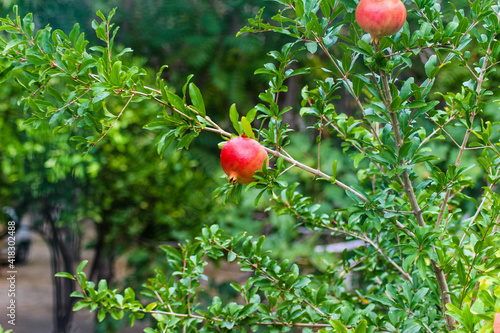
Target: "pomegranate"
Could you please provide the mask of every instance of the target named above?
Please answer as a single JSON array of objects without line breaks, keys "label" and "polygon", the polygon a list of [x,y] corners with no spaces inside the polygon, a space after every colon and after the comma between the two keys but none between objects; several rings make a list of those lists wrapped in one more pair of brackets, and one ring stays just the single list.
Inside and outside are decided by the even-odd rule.
[{"label": "pomegranate", "polygon": [[355,15],[357,23],[363,30],[371,35],[371,40],[376,44],[380,43],[381,37],[393,35],[401,29],[405,23],[407,14],[405,6],[401,0],[361,0],[356,9]]},{"label": "pomegranate", "polygon": [[228,177],[229,182],[244,184],[248,184],[255,180],[254,175],[256,171],[261,169],[264,161],[268,156],[263,146],[255,140],[245,136],[241,136],[230,139],[224,146],[221,151],[221,164],[222,168]]},{"label": "pomegranate", "polygon": [[496,313],[494,321],[493,328],[494,333],[500,333],[500,313]]}]

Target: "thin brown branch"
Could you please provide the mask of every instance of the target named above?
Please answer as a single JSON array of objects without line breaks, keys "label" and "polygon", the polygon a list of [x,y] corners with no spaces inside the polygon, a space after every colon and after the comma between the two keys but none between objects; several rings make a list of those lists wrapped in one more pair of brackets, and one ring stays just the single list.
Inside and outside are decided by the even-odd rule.
[{"label": "thin brown branch", "polygon": [[360,239],[374,247],[376,250],[378,252],[393,266],[397,269],[406,280],[411,281],[412,281],[412,279],[410,275],[406,272],[379,247],[374,241],[369,238],[357,233],[351,232],[343,229],[330,226],[325,226],[327,230],[328,229],[335,232],[340,233]]},{"label": "thin brown branch", "polygon": [[[355,93],[351,86],[349,81],[347,77],[349,75],[346,73],[344,73],[335,60],[324,44],[321,38],[314,33],[315,40],[323,51],[328,57],[338,72],[340,78],[345,84],[349,92],[354,99],[358,107],[361,111],[364,116],[366,116],[366,112],[363,106],[359,97]],[[373,135],[381,146],[383,145],[380,138],[371,121],[366,120],[368,124]]]},{"label": "thin brown branch", "polygon": [[[476,99],[473,107],[477,107],[481,94],[480,94],[485,77],[491,51],[491,45],[492,41],[491,40],[486,51],[482,67],[478,79],[477,77]],[[456,160],[455,165],[457,169],[460,164],[470,136],[471,128],[467,128],[464,138],[460,147],[459,153]],[[446,193],[442,204],[440,210],[436,224],[438,226],[440,225],[447,207],[448,200],[452,189],[448,189]],[[470,118],[469,120],[472,127],[476,114],[476,109],[470,114]]]},{"label": "thin brown branch", "polygon": [[[84,93],[76,97],[76,98],[69,102],[64,105],[53,112],[54,113],[58,112],[72,105],[76,102],[81,98],[87,94],[91,89],[90,87],[86,89]],[[77,116],[75,115],[75,117],[79,117]]]},{"label": "thin brown branch", "polygon": [[291,164],[312,174],[317,177],[323,178],[332,182],[332,183],[337,185],[343,189],[352,193],[356,195],[361,201],[368,203],[369,201],[365,196],[354,189],[343,183],[337,179],[334,179],[329,175],[317,169],[308,166],[302,163],[297,161],[291,157],[285,155],[271,149],[264,147],[267,152],[275,157],[279,158],[283,158],[283,160]]},{"label": "thin brown branch", "polygon": [[93,142],[93,146],[96,146],[109,132],[114,126],[118,120],[122,115],[125,110],[128,106],[134,97],[136,95],[132,94],[127,102],[118,115],[116,116],[114,121],[107,130],[107,131],[103,133],[99,139],[94,143]]}]

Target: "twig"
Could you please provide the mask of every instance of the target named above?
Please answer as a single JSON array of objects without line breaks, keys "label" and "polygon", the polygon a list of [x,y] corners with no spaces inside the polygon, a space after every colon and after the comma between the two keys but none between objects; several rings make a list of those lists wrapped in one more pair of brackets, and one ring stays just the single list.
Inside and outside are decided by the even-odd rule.
[{"label": "twig", "polygon": [[[483,198],[475,213],[466,229],[460,241],[459,246],[461,248],[468,232],[469,230],[475,222],[477,218],[481,212],[485,203],[488,198],[487,196],[488,192],[489,191],[485,190],[483,196]],[[492,188],[497,184],[496,183],[488,185],[488,189],[492,190]],[[497,169],[496,176],[498,176],[500,171],[500,169]],[[499,217],[500,219],[500,214]]]},{"label": "twig", "polygon": [[[491,45],[492,41],[490,41],[487,48],[479,77],[477,79],[476,98],[474,106],[477,106],[479,102],[480,94],[486,73],[489,60],[489,56],[491,52]],[[471,128],[467,128],[463,141],[460,147],[459,153],[456,160],[455,165],[457,167],[459,166],[464,152],[466,148],[469,138],[471,132]],[[444,215],[451,192],[451,189],[448,189],[446,193],[442,204],[440,210],[436,224],[438,226],[440,225]],[[470,117],[470,122],[472,127],[472,125],[477,111],[472,111]]]},{"label": "twig", "polygon": [[329,230],[347,235],[360,239],[373,246],[376,250],[378,252],[392,265],[399,271],[406,280],[411,281],[413,281],[412,280],[411,276],[407,273],[395,262],[373,241],[369,238],[357,233],[351,232],[343,229],[337,228],[330,226],[324,226]]},{"label": "twig", "polygon": [[[344,73],[335,60],[324,44],[320,37],[313,32],[316,41],[323,51],[328,57],[338,72],[341,80],[344,81],[345,85],[348,89],[349,92],[354,99],[359,108],[364,116],[366,116],[366,112],[360,100],[359,96],[357,96],[349,83],[347,77],[347,73]],[[370,121],[366,120],[374,136],[377,140],[382,147],[383,144],[377,132]]]},{"label": "twig", "polygon": [[354,194],[361,200],[366,203],[370,202],[365,196],[354,189],[336,179],[334,179],[329,175],[325,173],[320,170],[310,167],[302,163],[297,161],[291,157],[285,155],[271,149],[264,147],[267,152],[275,157],[280,158],[280,157],[287,162],[291,164],[304,170],[309,172],[317,177],[323,178],[328,180],[337,185],[343,189],[350,192]]},{"label": "twig", "polygon": [[436,134],[441,130],[450,122],[455,119],[455,115],[453,114],[450,118],[446,120],[446,122],[442,125],[437,124],[434,120],[434,122],[438,127],[429,135],[421,142],[418,148],[419,149],[426,143]]},{"label": "twig", "polygon": [[109,132],[114,126],[123,113],[130,103],[135,95],[133,94],[132,94],[127,102],[120,112],[115,118],[114,122],[112,124],[107,130],[105,133],[103,133],[101,137],[94,143],[93,142],[93,146],[96,146]]},{"label": "twig", "polygon": [[[60,111],[72,105],[76,102],[81,98],[87,94],[91,89],[91,87],[90,87],[86,89],[84,93],[76,97],[76,98],[69,102],[64,105],[53,112],[52,114]],[[74,117],[79,117],[76,115],[74,115]]]}]

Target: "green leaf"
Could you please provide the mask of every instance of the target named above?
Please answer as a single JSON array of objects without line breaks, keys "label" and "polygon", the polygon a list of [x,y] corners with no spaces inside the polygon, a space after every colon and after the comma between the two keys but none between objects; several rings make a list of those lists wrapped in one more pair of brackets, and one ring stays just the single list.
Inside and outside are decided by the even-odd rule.
[{"label": "green leaf", "polygon": [[110,80],[112,84],[119,86],[121,84],[120,79],[120,74],[122,65],[121,61],[117,61],[113,64],[110,76]]},{"label": "green leaf", "polygon": [[189,149],[189,146],[193,139],[198,136],[198,133],[196,132],[192,132],[183,136],[179,141],[177,147],[177,149]]},{"label": "green leaf", "polygon": [[244,134],[248,137],[254,139],[256,139],[255,135],[253,131],[250,123],[246,118],[244,115],[241,119],[241,124]]},{"label": "green leaf", "polygon": [[112,92],[104,91],[100,91],[96,93],[95,94],[92,100],[92,103],[96,103],[101,101],[108,97],[111,93]]},{"label": "green leaf", "polygon": [[238,112],[236,108],[236,104],[232,104],[230,108],[230,119],[232,123],[234,128],[239,135],[241,135],[243,132],[241,125],[239,123],[239,116]]},{"label": "green leaf", "polygon": [[73,311],[77,311],[84,308],[88,307],[91,304],[87,301],[80,301],[76,303],[73,307]]},{"label": "green leaf", "polygon": [[163,155],[168,148],[173,142],[176,139],[175,130],[169,130],[171,131],[166,131],[159,135],[155,141],[155,143],[157,146],[157,153],[161,156]]},{"label": "green leaf", "polygon": [[350,12],[354,11],[356,9],[357,5],[353,0],[339,0],[339,2],[346,6],[347,11]]},{"label": "green leaf", "polygon": [[59,277],[68,278],[73,280],[75,279],[73,275],[67,272],[59,272],[54,275],[55,277]]},{"label": "green leaf", "polygon": [[420,108],[428,106],[426,105],[428,104],[422,101],[414,101],[405,105],[406,107],[411,109],[412,108]]},{"label": "green leaf", "polygon": [[167,90],[166,89],[166,93],[168,100],[173,107],[182,112],[185,114],[189,113],[188,112],[183,99],[175,94]]},{"label": "green leaf", "polygon": [[149,312],[153,310],[155,307],[156,309],[157,303],[151,303],[147,305],[145,309],[145,312]]},{"label": "green leaf", "polygon": [[301,288],[307,285],[311,282],[311,279],[306,276],[302,276],[294,282],[293,287],[296,288]]},{"label": "green leaf", "polygon": [[253,122],[257,114],[257,108],[253,108],[247,112],[246,117],[246,118],[250,123]]},{"label": "green leaf", "polygon": [[359,78],[359,77],[356,76],[352,78],[352,86],[355,96],[357,96],[359,97],[365,84],[364,81]]},{"label": "green leaf", "polygon": [[345,326],[339,321],[334,319],[330,319],[329,322],[332,327],[339,333],[347,333],[347,330]]},{"label": "green leaf", "polygon": [[425,281],[427,277],[427,271],[428,265],[423,257],[419,257],[417,260],[417,262],[418,272],[421,278]]},{"label": "green leaf", "polygon": [[102,13],[99,9],[96,13],[97,16],[101,18],[104,22],[107,22],[106,18],[103,13]]},{"label": "green leaf", "polygon": [[316,52],[318,48],[318,44],[315,42],[309,42],[305,43],[305,45],[308,51],[313,54],[316,53]]},{"label": "green leaf", "polygon": [[234,258],[235,260],[237,256],[235,252],[229,252],[228,254],[227,261],[230,262],[234,261]]},{"label": "green leaf", "polygon": [[467,281],[467,276],[464,265],[463,264],[461,260],[458,260],[456,267],[458,275],[459,280],[461,284],[461,285],[465,285]]},{"label": "green leaf", "polygon": [[85,260],[81,262],[78,266],[76,272],[78,273],[82,272],[83,268],[87,265],[88,261],[89,260]]},{"label": "green leaf", "polygon": [[335,160],[332,164],[332,172],[331,181],[334,182],[335,182],[337,170],[337,160]]},{"label": "green leaf", "polygon": [[32,13],[28,13],[23,19],[23,27],[25,32],[27,36],[31,37],[33,34],[35,28],[35,24],[33,22],[33,17]]},{"label": "green leaf", "polygon": [[326,297],[326,296],[328,289],[328,284],[323,284],[319,289],[317,292],[316,297],[316,304],[321,304],[324,300]]},{"label": "green leaf", "polygon": [[73,291],[70,295],[70,297],[81,298],[85,298],[85,296],[82,292],[78,291]]},{"label": "green leaf", "polygon": [[98,321],[101,322],[105,319],[106,314],[106,310],[105,308],[101,308],[98,312],[97,317]]},{"label": "green leaf", "polygon": [[386,306],[392,306],[394,305],[392,301],[389,298],[378,295],[369,295],[366,297],[382,304]]},{"label": "green leaf", "polygon": [[80,34],[80,27],[79,23],[75,23],[72,30],[70,33],[69,38],[72,44],[75,45],[76,45],[78,38],[78,37]]},{"label": "green leaf", "polygon": [[367,321],[363,319],[360,322],[357,326],[354,332],[355,333],[365,333],[366,331],[367,325]]},{"label": "green leaf", "polygon": [[202,95],[199,88],[193,83],[189,83],[189,92],[191,100],[194,106],[195,106],[202,117],[205,117],[206,115],[205,105],[203,99]]},{"label": "green leaf", "polygon": [[101,292],[107,290],[107,281],[105,279],[101,279],[98,284],[98,292]]},{"label": "green leaf", "polygon": [[425,72],[428,77],[430,76],[432,71],[435,67],[437,58],[436,55],[431,55],[425,65]]},{"label": "green leaf", "polygon": [[403,262],[403,263],[402,267],[405,272],[410,272],[410,269],[415,262],[416,258],[418,257],[418,253],[414,253],[412,254],[407,256]]},{"label": "green leaf", "polygon": [[184,98],[186,95],[186,91],[189,84],[191,80],[194,76],[194,74],[190,74],[190,76],[189,74],[186,80],[186,83],[184,85],[182,89],[183,94]]}]

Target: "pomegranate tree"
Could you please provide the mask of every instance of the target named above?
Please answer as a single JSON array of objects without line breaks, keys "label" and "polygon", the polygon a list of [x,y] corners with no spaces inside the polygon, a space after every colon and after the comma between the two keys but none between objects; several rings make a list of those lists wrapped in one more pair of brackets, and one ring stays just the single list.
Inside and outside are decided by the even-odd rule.
[{"label": "pomegranate tree", "polygon": [[[189,76],[182,88],[164,81],[161,70],[154,76],[112,46],[117,27],[110,22],[115,10],[93,22],[99,43],[89,47],[78,24],[68,35],[49,26],[37,31],[31,13],[21,19],[16,5],[13,17],[0,18],[2,84],[12,81],[22,96],[5,96],[31,116],[22,123],[32,138],[55,126],[52,132],[87,153],[100,155],[90,160],[58,158],[49,154],[35,155],[59,186],[65,185],[71,171],[85,169],[88,162],[100,164],[118,149],[94,149],[114,135],[117,127],[128,142],[154,141],[135,130],[157,108],[157,118],[145,128],[159,132],[154,142],[160,156],[173,151],[168,148],[175,140],[177,150],[186,150],[203,131],[229,139],[221,154],[221,163],[231,182],[213,190],[214,206],[229,201],[240,203],[235,210],[216,209],[208,220],[193,219],[189,211],[203,209],[197,194],[171,201],[188,213],[179,220],[177,213],[165,219],[169,206],[142,207],[140,216],[129,221],[138,227],[148,213],[152,217],[145,227],[152,230],[175,229],[174,237],[183,237],[188,230],[177,230],[178,224],[223,222],[230,230],[227,234],[216,223],[203,228],[199,237],[160,247],[166,253],[146,264],[156,272],[142,284],[141,293],[127,287],[123,293],[85,274],[86,259],[77,268],[55,274],[76,286],[74,310],[89,308],[99,321],[128,317],[130,324],[141,317],[154,326],[146,332],[286,331],[379,333],[383,332],[500,333],[500,276],[498,248],[500,241],[500,153],[497,146],[500,121],[498,77],[500,46],[499,1],[375,0],[277,0],[282,6],[273,14],[260,10],[241,33],[276,32],[287,36],[278,50],[267,50],[271,60],[253,73],[264,76],[269,86],[245,102],[258,103],[241,118],[233,103],[228,115],[236,133],[248,135],[235,138],[210,117],[201,92]],[[123,209],[111,220],[100,199],[110,179],[80,175],[78,182],[94,196],[73,196],[69,212],[87,207],[92,198],[92,215],[113,223],[113,229],[124,229]],[[353,32],[355,4],[358,23],[378,43],[404,26],[406,1],[412,7],[412,27],[403,30],[399,41],[370,45]],[[243,271],[227,293],[214,273],[203,268],[226,263]],[[0,151],[16,180],[19,161],[8,152],[20,147],[7,141],[6,149]],[[23,197],[9,197],[9,192],[25,193],[26,184],[11,192],[0,175],[0,198],[23,202]],[[172,175],[164,173],[151,158],[151,179],[169,181]],[[145,176],[141,169],[117,173],[119,183]],[[188,173],[173,185],[195,189],[199,182]],[[133,196],[125,212],[152,197],[130,192]],[[254,173],[265,165],[267,153],[277,161],[262,177]],[[255,179],[255,185],[242,203],[242,187],[232,183],[249,183]],[[0,123],[19,125],[21,118],[13,119],[0,110]],[[251,123],[257,118],[262,146],[255,139]],[[47,197],[28,194],[36,208]],[[246,47],[237,59],[250,59],[254,53]],[[143,228],[134,227],[127,239],[135,239]],[[228,90],[221,103],[240,95]],[[243,88],[256,81],[241,76]],[[74,222],[69,213],[57,223]],[[255,211],[246,205],[255,194]],[[128,157],[150,156],[130,150]],[[31,149],[21,149],[18,154],[33,155]],[[206,299],[213,291],[225,293],[221,295]],[[230,42],[231,53],[241,43]],[[286,124],[285,115],[299,126]],[[227,76],[220,67],[213,74]],[[301,173],[286,174],[295,168],[302,169]],[[156,192],[165,192],[164,181]],[[299,80],[289,80],[296,75],[306,76]]]},{"label": "pomegranate tree", "polygon": [[268,157],[265,149],[260,143],[253,139],[243,136],[230,139],[223,147],[221,153],[221,167],[228,176],[228,180],[233,183],[248,184],[254,181],[254,175],[256,171],[261,169],[266,158]]},{"label": "pomegranate tree", "polygon": [[401,0],[361,0],[356,9],[356,13],[355,14],[357,23],[363,30],[371,35],[371,39],[375,44],[379,43],[382,37],[392,35],[399,31],[403,26],[406,20],[406,9]]}]

